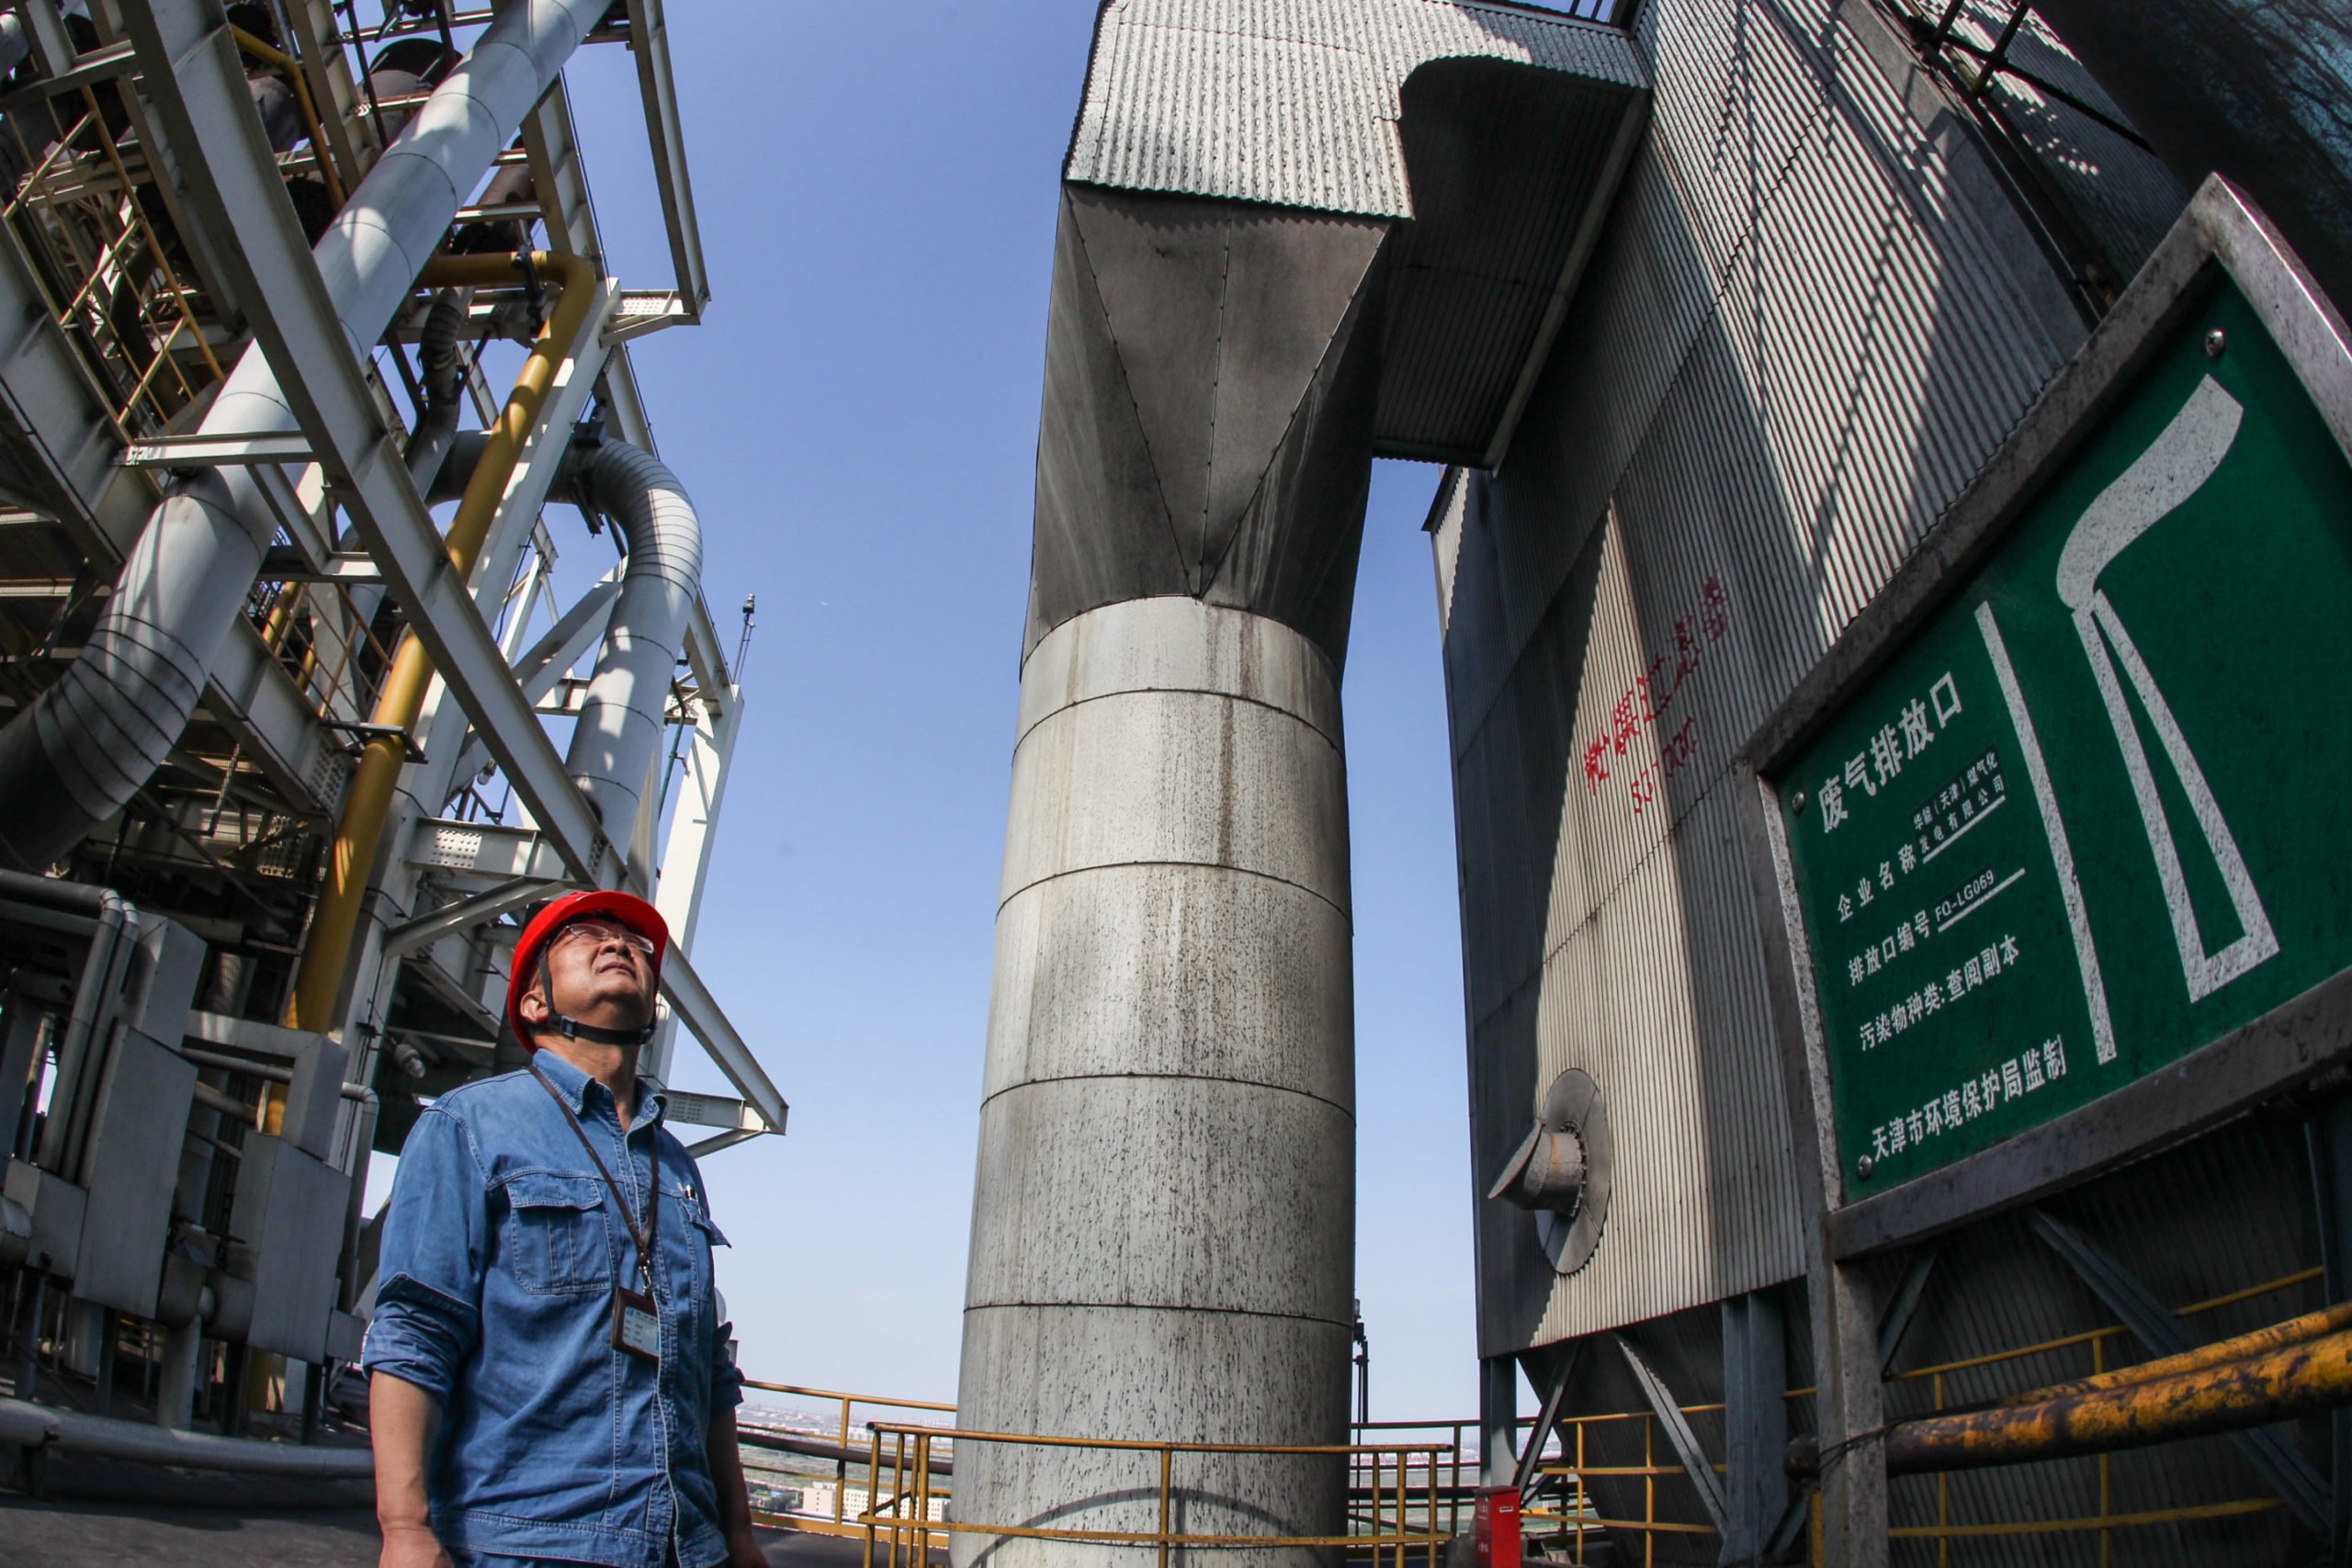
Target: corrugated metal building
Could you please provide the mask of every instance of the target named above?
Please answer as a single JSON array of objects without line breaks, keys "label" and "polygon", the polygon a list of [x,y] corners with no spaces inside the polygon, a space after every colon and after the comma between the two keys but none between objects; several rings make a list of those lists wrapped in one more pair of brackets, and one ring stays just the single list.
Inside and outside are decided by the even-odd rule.
[{"label": "corrugated metal building", "polygon": [[[2199,0],[2214,49],[2177,70],[2114,40],[2131,26],[2107,0],[1587,0],[1566,11],[1470,0],[1105,0],[1066,168],[1041,443],[1029,679],[1052,680],[1063,646],[1240,624],[1335,673],[1344,661],[1363,476],[1374,454],[1450,463],[1431,514],[1456,786],[1487,1479],[1499,1482],[1519,1375],[1544,1397],[1571,1481],[1550,1523],[1600,1525],[1622,1562],[2296,1562],[2352,1526],[2322,1473],[2352,1442],[2314,1421],[2109,1455],[1883,1480],[1883,1427],[2240,1334],[2347,1293],[2311,1183],[2344,1149],[2290,1081],[2108,1139],[2097,1157],[2051,1150],[2083,1123],[2045,1115],[2028,1155],[2054,1172],[2029,1191],[2011,1169],[1979,1197],[1847,1161],[1788,854],[1763,783],[1985,553],[2013,511],[2121,371],[2234,231],[2256,270],[2280,232],[2204,176],[2270,174],[2180,147],[2283,148],[2276,167],[2335,171],[2294,89],[2262,85],[2291,51],[2233,0]],[[1169,939],[1169,896],[1131,878],[1081,954],[1047,968],[1023,919],[1000,920],[999,987],[1029,1010],[991,1029],[991,1062],[1033,1063],[1054,1016],[1149,1018],[1103,1062],[1208,1083],[1261,1013],[1179,1013],[1154,974],[1228,975],[1310,1002],[1274,1044],[1326,1047],[1344,1034],[1345,956],[1238,936],[1243,921]],[[1268,1415],[1201,1392],[1187,1338],[1136,1314],[1247,1315],[1207,1274],[1163,1292],[1063,1291],[1042,1265],[975,1293],[967,1323],[966,1406],[1046,1430],[1149,1416],[1236,1442],[1269,1441]],[[1217,1204],[1261,1178],[1069,1114],[1023,1135],[1109,1148],[1123,1184],[1204,1193],[1186,1222],[1244,1235]],[[1102,1372],[1082,1333],[1004,1348],[971,1325],[1044,1302],[1114,1322],[1140,1372]],[[1243,692],[1207,677],[1118,688],[1192,755],[1223,757],[1207,717]],[[976,1468],[957,1496],[972,1518],[1115,1503],[1095,1479],[1039,1470],[1016,1487]],[[1027,768],[1015,781],[1057,814],[1162,815],[1187,830],[1236,807],[1111,800]],[[1319,750],[1314,782],[1231,776],[1343,845],[1342,800]],[[1266,1329],[1255,1384],[1337,1394],[1336,1368]],[[2189,113],[2266,105],[2244,137],[2187,140],[2132,122],[2172,96]],[[1003,1183],[985,1131],[976,1237],[1019,1202],[1053,1216],[1086,1203]],[[2306,253],[2334,256],[2319,185],[2260,191]],[[1328,1504],[1238,1468],[1232,1483],[1302,1530]],[[1220,840],[1187,874],[1251,869]],[[2076,24],[2097,28],[2098,69],[2063,41]],[[1311,1249],[1327,1296],[1349,1257]],[[2280,79],[2324,77],[2316,43]]]},{"label": "corrugated metal building", "polygon": [[[1452,472],[1432,513],[1457,788],[1483,1356],[1521,1355],[1531,1382],[1565,1378],[1564,1418],[1625,1416],[1562,1429],[1595,1508],[1642,1561],[1710,1562],[1806,1548],[1802,1493],[1745,1528],[1692,1484],[1620,1341],[1634,1348],[1679,1406],[1704,1461],[1736,1470],[1741,1444],[1726,1427],[1726,1342],[1744,1298],[1768,1303],[1787,1324],[1768,1382],[1786,1391],[1787,1430],[1811,1429],[1806,1202],[1740,813],[1736,758],[1970,484],[2181,211],[2188,196],[2041,17],[1996,4],[1927,8],[1749,0],[1656,0],[1632,24],[1653,88],[1653,116],[1507,457],[1494,470]],[[2314,1539],[2308,1484],[2327,1464],[2324,1426],[2307,1421],[2262,1461],[2231,1438],[1891,1483],[1892,1561],[1924,1563],[2289,1562]],[[2192,1309],[2199,1343],[2322,1305],[2309,1168],[2299,1122],[2248,1122],[2067,1194],[2052,1206],[2171,1309]],[[1890,1313],[1887,1418],[1971,1404],[2153,1355],[2026,1219],[2014,1213],[1874,1262]],[[1564,1273],[1529,1213],[1484,1196],[1567,1068],[1601,1086],[1614,1149],[1604,1227],[1588,1262]],[[1988,76],[1980,112],[1939,66],[2002,48],[2021,70]],[[1983,129],[1989,111],[2015,133],[2004,143]]]}]

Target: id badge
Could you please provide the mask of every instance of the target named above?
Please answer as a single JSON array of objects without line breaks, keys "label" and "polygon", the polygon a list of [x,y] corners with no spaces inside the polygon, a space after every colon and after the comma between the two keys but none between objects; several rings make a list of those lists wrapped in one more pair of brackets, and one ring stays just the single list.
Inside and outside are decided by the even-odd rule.
[{"label": "id badge", "polygon": [[649,1296],[618,1287],[615,1288],[611,1345],[644,1360],[659,1363],[661,1354],[661,1334],[655,1302]]}]

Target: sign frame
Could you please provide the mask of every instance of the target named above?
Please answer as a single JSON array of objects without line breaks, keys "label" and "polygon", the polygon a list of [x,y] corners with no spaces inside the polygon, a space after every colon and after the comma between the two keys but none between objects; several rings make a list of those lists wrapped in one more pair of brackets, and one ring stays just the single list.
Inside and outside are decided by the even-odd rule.
[{"label": "sign frame", "polygon": [[2348,463],[2352,461],[2352,331],[2274,228],[2235,186],[2210,176],[2118,303],[2037,400],[1990,462],[1734,761],[1748,866],[1762,927],[1770,1008],[1801,1147],[1809,1139],[1818,1157],[1799,1159],[1804,1199],[1820,1220],[1827,1257],[1841,1261],[1907,1244],[2035,1200],[2205,1131],[2352,1060],[2352,967],[2344,968],[2262,1016],[2086,1104],[1883,1191],[1850,1201],[1835,1125],[1830,1061],[1785,818],[1772,777],[1792,764],[1992,558],[2184,322],[2226,277],[2252,305]]}]

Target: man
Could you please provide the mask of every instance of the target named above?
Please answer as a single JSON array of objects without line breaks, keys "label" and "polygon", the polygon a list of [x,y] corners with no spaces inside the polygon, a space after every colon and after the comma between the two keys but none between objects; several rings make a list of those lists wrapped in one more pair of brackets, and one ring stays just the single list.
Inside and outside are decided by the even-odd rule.
[{"label": "man", "polygon": [[558,897],[529,922],[514,948],[506,1020],[533,1056],[527,1069],[464,1087],[425,1108],[405,1143],[385,1223],[376,1310],[365,1341],[383,1568],[514,1568],[522,1563],[580,1562],[627,1568],[761,1568],[734,1427],[742,1381],[732,1364],[713,1279],[712,1247],[721,1245],[694,1160],[662,1124],[662,1086],[637,1073],[639,1051],[650,1033],[667,926],[648,903],[625,894],[594,891]]}]

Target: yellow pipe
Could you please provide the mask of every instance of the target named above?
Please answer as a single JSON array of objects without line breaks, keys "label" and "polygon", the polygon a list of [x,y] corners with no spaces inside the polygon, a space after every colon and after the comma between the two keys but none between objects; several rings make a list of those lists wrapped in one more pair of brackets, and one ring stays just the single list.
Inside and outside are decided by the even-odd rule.
[{"label": "yellow pipe", "polygon": [[[322,1032],[338,1025],[337,1005],[369,877],[406,758],[406,732],[416,724],[434,671],[426,650],[412,630],[404,633],[377,700],[371,722],[389,728],[367,741],[346,797],[288,1010],[290,1026]],[[486,444],[446,537],[447,551],[460,581],[469,578],[524,446],[537,426],[555,376],[594,304],[600,277],[588,260],[572,255],[536,252],[530,262],[560,289],[557,305],[539,334]],[[490,287],[519,281],[522,257],[514,255],[439,258],[428,265],[418,281],[427,287]]]},{"label": "yellow pipe", "polygon": [[2036,1404],[2076,1394],[2132,1385],[2233,1362],[2352,1328],[2352,1303],[2346,1303],[2231,1338],[2217,1341],[2181,1353],[2070,1382],[2013,1394],[1996,1402],[2001,1406]]},{"label": "yellow pipe", "polygon": [[341,177],[334,164],[307,84],[299,63],[291,57],[243,28],[232,24],[229,30],[242,51],[285,73],[293,89],[315,157],[333,200],[339,209],[347,199]]},{"label": "yellow pipe", "polygon": [[[2352,1330],[2274,1348],[2243,1359],[2132,1384],[2098,1388],[2028,1404],[1914,1419],[1893,1424],[1882,1434],[1882,1458],[1887,1476],[1962,1470],[2102,1453],[2263,1426],[2319,1411],[2352,1405]],[[1824,1461],[1815,1438],[1806,1436],[1790,1444],[1787,1467],[1793,1475],[1819,1475]]]}]

